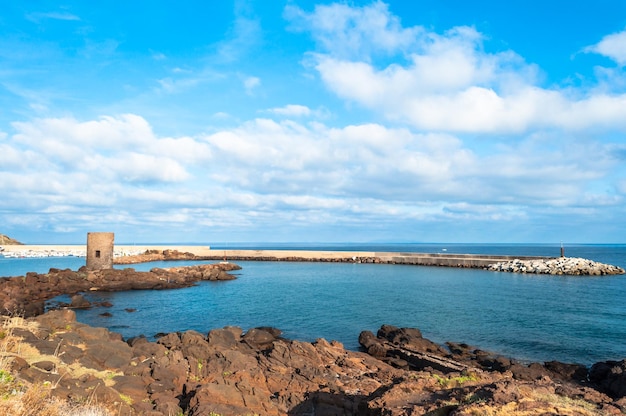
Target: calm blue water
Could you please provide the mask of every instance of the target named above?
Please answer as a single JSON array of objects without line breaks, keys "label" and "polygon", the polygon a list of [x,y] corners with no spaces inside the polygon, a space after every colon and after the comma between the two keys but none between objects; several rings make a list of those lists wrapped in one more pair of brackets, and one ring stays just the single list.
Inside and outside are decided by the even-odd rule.
[{"label": "calm blue water", "polygon": [[[77,311],[78,319],[91,325],[107,327],[127,337],[193,329],[203,332],[227,325],[236,325],[246,329],[257,326],[274,326],[280,328],[288,338],[310,340],[320,337],[339,340],[348,348],[357,349],[360,330],[376,330],[383,324],[421,328],[424,336],[436,342],[454,341],[467,343],[488,350],[525,360],[540,361],[555,360],[588,364],[603,360],[626,358],[626,276],[596,277],[554,277],[488,272],[480,270],[391,265],[317,263],[237,262],[243,267],[235,281],[201,283],[195,287],[176,290],[89,294],[113,303],[114,307]],[[374,251],[404,251],[438,252],[445,248],[449,252],[532,255],[559,255],[559,246],[399,245],[382,245]],[[587,258],[626,267],[626,245],[566,246],[566,256]],[[172,262],[135,265],[138,270],[171,266]],[[84,263],[84,259],[66,258],[68,268],[78,268]],[[298,248],[330,250],[332,246],[303,245]],[[0,258],[0,275],[7,275],[3,267],[7,264]],[[373,250],[371,245],[346,249]],[[108,318],[98,316],[106,310],[114,315]],[[278,245],[258,247],[253,248],[292,248]],[[4,259],[29,263],[32,259]],[[137,312],[127,313],[125,308],[136,308]]]}]

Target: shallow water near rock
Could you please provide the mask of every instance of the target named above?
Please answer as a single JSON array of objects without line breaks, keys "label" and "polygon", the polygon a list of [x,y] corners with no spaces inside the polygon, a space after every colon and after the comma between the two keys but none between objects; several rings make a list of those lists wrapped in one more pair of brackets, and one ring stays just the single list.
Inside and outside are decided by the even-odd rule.
[{"label": "shallow water near rock", "polygon": [[[78,319],[87,324],[107,327],[127,337],[193,329],[202,332],[227,325],[236,325],[246,329],[258,326],[272,326],[282,329],[285,337],[310,341],[320,337],[342,341],[347,348],[356,349],[358,336],[361,330],[376,330],[384,323],[421,329],[425,337],[437,342],[456,341],[524,360],[539,361],[555,360],[588,364],[598,361],[626,358],[626,282],[625,275],[601,277],[563,277],[497,273],[478,270],[391,265],[269,262],[238,262],[244,269],[237,272],[238,280],[223,282],[204,282],[195,287],[175,290],[88,294],[95,300],[108,300],[114,307],[77,311]],[[567,255],[583,257],[624,267],[625,246],[584,246],[577,251],[568,247]],[[510,246],[503,254],[521,254],[546,255],[548,248],[536,247],[537,253],[522,247],[522,253],[512,253]],[[186,264],[176,263],[133,265],[137,270]],[[468,252],[468,247],[448,247],[448,251]],[[399,250],[387,247],[387,251],[423,251],[419,250]],[[125,308],[135,308],[136,312],[128,313]],[[110,311],[111,317],[99,316]]]}]

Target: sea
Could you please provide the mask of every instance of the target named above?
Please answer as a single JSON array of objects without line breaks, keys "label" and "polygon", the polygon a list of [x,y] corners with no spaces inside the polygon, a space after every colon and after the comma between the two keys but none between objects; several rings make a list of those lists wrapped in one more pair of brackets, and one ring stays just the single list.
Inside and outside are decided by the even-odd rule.
[{"label": "sea", "polygon": [[[78,321],[94,326],[105,327],[128,338],[143,335],[153,339],[160,333],[193,330],[205,333],[212,329],[232,325],[247,329],[264,326],[280,328],[286,338],[307,341],[323,338],[342,342],[347,349],[359,349],[358,336],[363,329],[375,332],[384,324],[421,329],[423,337],[442,344],[447,341],[467,343],[477,348],[528,362],[557,361],[590,365],[598,361],[626,359],[626,275],[593,277],[532,275],[440,267],[374,264],[242,261],[235,281],[201,282],[191,288],[156,291],[139,291],[85,294],[93,302],[109,301],[113,306],[76,311]],[[559,244],[370,244],[252,244],[211,244],[214,249],[283,249],[487,254],[547,256],[558,257],[561,253]],[[45,274],[51,267],[76,270],[84,264],[85,258],[70,257],[14,259],[0,257],[0,276],[19,276],[31,271]],[[564,245],[565,256],[585,258],[626,268],[626,245],[578,245]],[[157,262],[131,265],[137,270],[202,263],[201,262]],[[48,301],[49,308],[61,301],[70,301],[66,296]]]}]

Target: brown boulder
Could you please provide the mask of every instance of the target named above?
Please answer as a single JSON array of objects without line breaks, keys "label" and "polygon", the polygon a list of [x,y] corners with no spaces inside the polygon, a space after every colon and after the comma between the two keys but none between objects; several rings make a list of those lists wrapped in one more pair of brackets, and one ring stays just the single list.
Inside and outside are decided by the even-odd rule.
[{"label": "brown boulder", "polygon": [[90,308],[91,304],[83,295],[77,294],[78,295],[73,295],[71,298],[70,306],[71,308],[82,309]]},{"label": "brown boulder", "polygon": [[238,347],[240,343],[241,337],[243,331],[240,327],[228,326],[221,329],[214,329],[209,332],[207,337],[209,346],[214,349],[233,349]]},{"label": "brown boulder", "polygon": [[261,350],[266,350],[271,348],[274,342],[280,334],[279,330],[268,328],[252,328],[243,335],[242,340],[244,342],[248,345],[256,349]]},{"label": "brown boulder", "polygon": [[400,328],[390,325],[384,325],[377,331],[377,338],[385,339],[391,343],[397,345],[410,349],[413,351],[428,353],[435,353],[443,355],[447,355],[447,351],[437,344],[427,339],[423,338],[420,330],[415,328]]},{"label": "brown boulder", "polygon": [[569,380],[575,382],[586,382],[588,375],[589,370],[585,366],[578,364],[573,364],[563,363],[556,361],[552,361],[544,363],[544,367],[554,375],[553,378],[559,378],[565,380]]},{"label": "brown boulder", "polygon": [[53,331],[62,330],[66,329],[76,322],[76,315],[74,311],[65,309],[61,310],[51,311],[43,315],[38,316],[34,320],[40,324],[47,327]]}]

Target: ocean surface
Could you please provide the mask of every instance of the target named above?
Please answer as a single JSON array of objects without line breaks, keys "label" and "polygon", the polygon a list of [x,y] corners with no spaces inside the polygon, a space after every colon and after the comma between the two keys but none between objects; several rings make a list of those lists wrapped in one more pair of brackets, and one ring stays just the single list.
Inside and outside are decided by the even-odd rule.
[{"label": "ocean surface", "polygon": [[[172,290],[86,294],[93,301],[108,300],[113,307],[77,311],[78,320],[91,325],[106,327],[127,337],[193,329],[204,333],[213,328],[234,325],[247,329],[258,326],[278,327],[287,338],[311,341],[321,337],[342,342],[348,349],[358,349],[358,334],[363,330],[375,331],[383,324],[420,328],[425,337],[440,343],[447,341],[464,342],[482,349],[527,361],[544,361],[555,360],[589,365],[597,361],[626,359],[626,275],[594,277],[543,276],[490,272],[479,270],[417,266],[331,263],[237,262],[244,268],[236,273],[237,281],[203,282],[192,288]],[[238,248],[461,253],[559,256],[560,245],[398,244],[264,244],[210,245],[216,249]],[[50,267],[77,269],[84,264],[84,258],[6,259],[0,257],[0,276],[24,275],[27,271],[47,272]],[[582,257],[626,268],[626,245],[565,245],[565,254],[569,257]],[[172,262],[157,262],[131,266],[138,270],[174,266]],[[175,262],[176,266],[194,264],[199,262]],[[101,317],[102,312],[110,312],[112,317]]]}]

